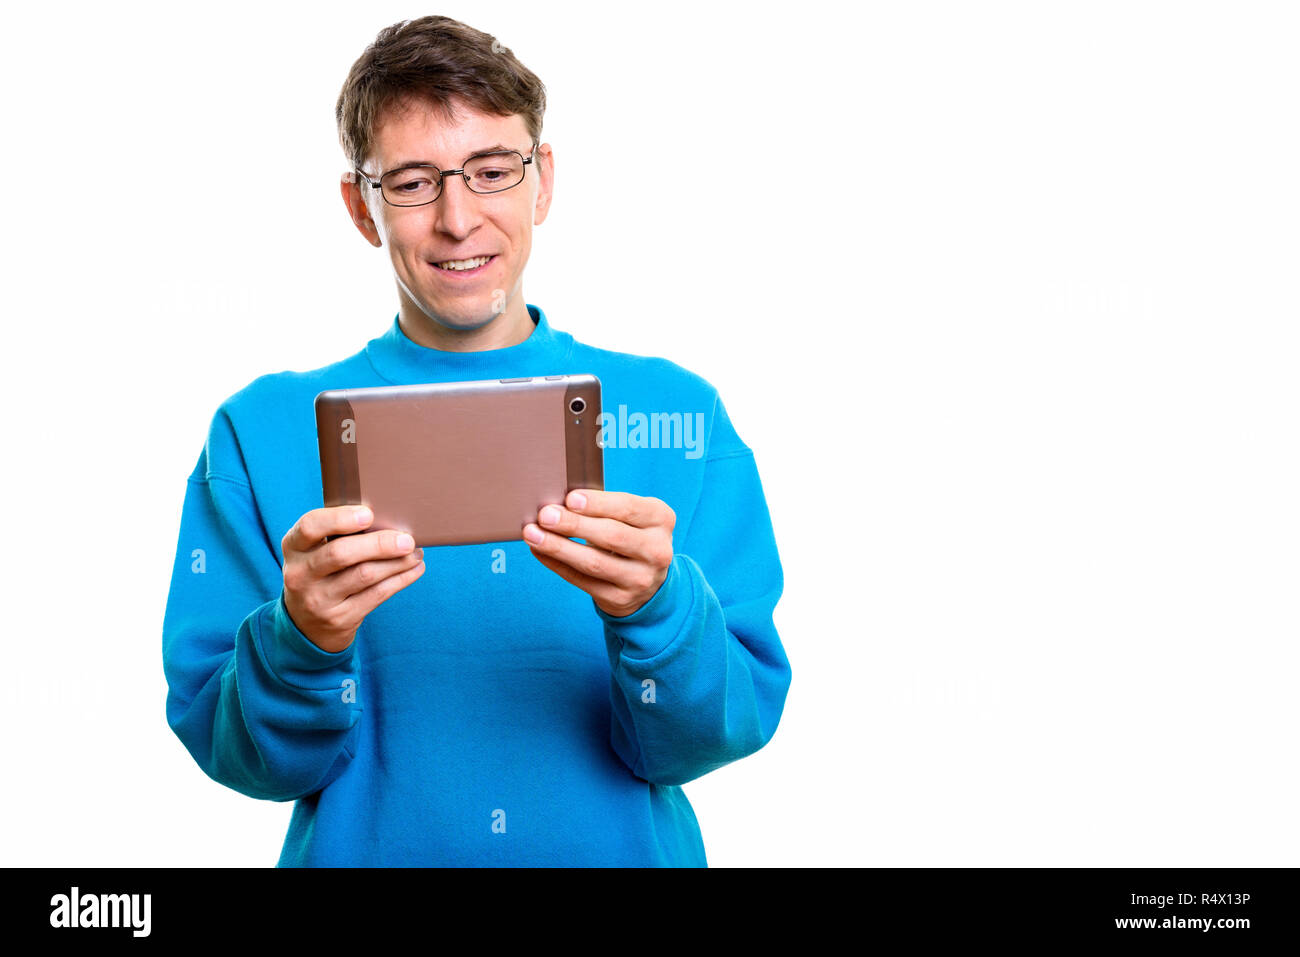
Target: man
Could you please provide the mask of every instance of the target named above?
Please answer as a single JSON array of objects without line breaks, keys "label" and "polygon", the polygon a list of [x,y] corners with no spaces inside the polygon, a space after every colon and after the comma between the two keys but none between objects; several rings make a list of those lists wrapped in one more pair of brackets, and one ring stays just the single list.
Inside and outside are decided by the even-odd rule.
[{"label": "man", "polygon": [[[490,36],[444,17],[429,17],[387,27],[354,65],[336,104],[340,136],[350,167],[340,187],[355,228],[391,258],[401,305],[391,327],[354,356],[316,371],[262,376],[221,404],[188,486],[164,628],[168,722],[210,777],[253,797],[296,801],[281,865],[705,865],[701,833],[679,785],[762,747],[776,730],[791,674],[771,617],[782,588],[781,569],[755,463],[709,383],[668,361],[615,353],[578,343],[522,298],[533,227],[544,222],[552,197],[554,155],[540,137],[545,98],[542,83]],[[600,377],[606,408],[634,413],[606,430],[605,490],[577,490],[541,511],[513,542],[422,549],[389,529],[353,535],[374,521],[368,509],[313,507],[322,501],[313,401],[325,389],[518,377],[587,372]],[[676,426],[647,437],[647,421]]]}]

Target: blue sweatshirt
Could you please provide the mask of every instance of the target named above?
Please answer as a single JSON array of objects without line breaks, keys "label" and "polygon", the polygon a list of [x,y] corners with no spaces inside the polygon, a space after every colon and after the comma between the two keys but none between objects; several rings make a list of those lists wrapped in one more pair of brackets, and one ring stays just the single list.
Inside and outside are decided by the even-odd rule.
[{"label": "blue sweatshirt", "polygon": [[[552,328],[540,308],[528,306],[535,328],[523,343],[495,350],[455,353],[419,346],[397,324],[351,357],[317,370],[263,375],[220,404],[188,484],[163,628],[168,722],[203,770],[216,781],[255,798],[297,802],[279,861],[280,866],[569,865],[706,865],[700,829],[680,785],[761,748],[777,729],[792,672],[771,618],[784,581],[754,455],[739,438],[713,386],[670,361],[596,349]],[[481,545],[425,547],[425,574],[371,611],[343,652],[325,652],[300,633],[284,605],[282,538],[305,512],[323,505],[313,399],[326,389],[582,373],[599,377],[606,419],[605,488],[663,499],[676,513],[673,560],[666,581],[647,603],[628,617],[609,617],[586,594],[541,564],[522,539]],[[649,428],[650,413],[680,413],[681,428]]]}]

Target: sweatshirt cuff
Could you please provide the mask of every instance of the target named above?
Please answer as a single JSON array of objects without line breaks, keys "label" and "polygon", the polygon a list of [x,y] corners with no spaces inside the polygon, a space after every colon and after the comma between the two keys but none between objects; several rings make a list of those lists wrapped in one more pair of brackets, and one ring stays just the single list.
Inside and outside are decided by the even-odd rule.
[{"label": "sweatshirt cuff", "polygon": [[342,651],[335,653],[326,652],[316,645],[299,630],[287,611],[282,593],[276,601],[265,606],[264,622],[267,626],[262,632],[262,653],[270,671],[287,684],[308,687],[319,682],[319,674],[324,671],[341,667],[348,668],[353,660],[355,642]]},{"label": "sweatshirt cuff", "polygon": [[667,577],[653,596],[632,614],[621,617],[611,616],[592,603],[596,613],[605,624],[607,632],[611,632],[624,643],[621,654],[630,659],[645,659],[655,657],[670,646],[683,629],[689,617],[695,596],[695,590],[690,571],[684,563],[691,560],[677,553],[669,567]]}]

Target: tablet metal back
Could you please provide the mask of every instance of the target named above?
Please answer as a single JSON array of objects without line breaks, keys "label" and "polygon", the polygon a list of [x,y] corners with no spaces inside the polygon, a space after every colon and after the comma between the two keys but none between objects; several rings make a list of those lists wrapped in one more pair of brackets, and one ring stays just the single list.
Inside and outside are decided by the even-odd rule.
[{"label": "tablet metal back", "polygon": [[395,527],[410,532],[419,546],[521,540],[523,525],[536,521],[538,510],[547,503],[562,504],[568,491],[575,488],[603,489],[603,457],[599,443],[600,381],[589,374],[324,391],[315,398],[324,505],[364,504],[373,509],[375,520],[365,531]]}]

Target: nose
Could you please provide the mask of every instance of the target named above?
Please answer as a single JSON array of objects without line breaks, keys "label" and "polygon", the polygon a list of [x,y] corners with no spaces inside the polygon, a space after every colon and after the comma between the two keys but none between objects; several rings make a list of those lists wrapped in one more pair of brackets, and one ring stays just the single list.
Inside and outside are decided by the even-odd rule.
[{"label": "nose", "polygon": [[436,211],[437,228],[458,240],[466,238],[477,226],[481,218],[479,206],[463,174],[444,176],[440,195],[433,205]]}]

